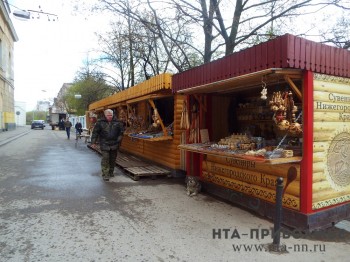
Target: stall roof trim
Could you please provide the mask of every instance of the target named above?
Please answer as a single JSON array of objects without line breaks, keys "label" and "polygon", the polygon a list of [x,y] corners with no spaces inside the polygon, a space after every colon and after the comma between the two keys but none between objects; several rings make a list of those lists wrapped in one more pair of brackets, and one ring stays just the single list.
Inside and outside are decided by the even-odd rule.
[{"label": "stall roof trim", "polygon": [[216,93],[226,93],[248,89],[250,87],[255,87],[262,84],[263,82],[266,84],[277,84],[283,82],[286,76],[287,77],[292,80],[300,80],[302,76],[302,71],[299,69],[290,69],[272,68],[257,72],[218,81],[193,87],[187,88],[177,92],[181,94]]},{"label": "stall roof trim", "polygon": [[121,105],[126,103],[130,100],[134,100],[142,97],[146,97],[151,94],[162,93],[168,89],[171,93],[172,83],[172,75],[168,73],[164,73],[151,78],[139,84],[122,91],[110,96],[95,102],[89,105],[89,110],[96,110],[102,108],[107,108],[112,106]]},{"label": "stall roof trim", "polygon": [[350,78],[350,51],[345,49],[338,48],[315,42],[289,34],[286,34],[274,39],[232,54],[211,62],[174,75],[172,78],[173,92],[185,91],[185,89],[217,82],[273,68],[308,70],[317,73]]}]

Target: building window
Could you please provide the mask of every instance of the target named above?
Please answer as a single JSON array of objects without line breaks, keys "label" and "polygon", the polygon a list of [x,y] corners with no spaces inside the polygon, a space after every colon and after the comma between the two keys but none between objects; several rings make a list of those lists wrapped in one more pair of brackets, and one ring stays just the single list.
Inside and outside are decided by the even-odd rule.
[{"label": "building window", "polygon": [[3,42],[1,38],[0,41],[0,68],[4,69],[3,68],[3,58],[2,60],[3,54]]},{"label": "building window", "polygon": [[7,75],[10,80],[13,80],[12,64],[12,61],[11,52],[8,53],[7,69]]}]

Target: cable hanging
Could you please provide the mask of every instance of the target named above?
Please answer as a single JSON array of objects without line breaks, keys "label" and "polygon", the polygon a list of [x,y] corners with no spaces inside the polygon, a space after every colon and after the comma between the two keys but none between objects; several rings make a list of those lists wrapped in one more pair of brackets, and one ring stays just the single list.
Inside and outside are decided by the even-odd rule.
[{"label": "cable hanging", "polygon": [[18,18],[26,20],[35,19],[40,19],[41,17],[41,15],[43,15],[47,17],[48,21],[54,21],[52,22],[58,21],[58,15],[52,13],[44,12],[39,4],[39,10],[35,10],[29,9],[28,10],[22,9],[9,3],[8,2],[7,0],[3,0],[3,2],[12,7],[16,9],[12,12],[13,16]]}]

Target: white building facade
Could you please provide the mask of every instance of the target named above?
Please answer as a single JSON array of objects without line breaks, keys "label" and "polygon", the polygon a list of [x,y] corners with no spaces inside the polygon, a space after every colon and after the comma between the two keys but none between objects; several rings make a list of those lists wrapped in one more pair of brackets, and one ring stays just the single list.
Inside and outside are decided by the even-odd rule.
[{"label": "white building facade", "polygon": [[15,120],[16,126],[25,126],[26,124],[26,104],[25,102],[15,101]]}]

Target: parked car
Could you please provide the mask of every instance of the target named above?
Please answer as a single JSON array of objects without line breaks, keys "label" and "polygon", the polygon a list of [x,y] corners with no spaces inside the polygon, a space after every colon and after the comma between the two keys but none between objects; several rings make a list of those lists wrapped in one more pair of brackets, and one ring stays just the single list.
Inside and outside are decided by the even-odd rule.
[{"label": "parked car", "polygon": [[35,120],[33,121],[32,121],[31,125],[31,129],[39,128],[44,129],[45,126],[43,121],[41,120]]},{"label": "parked car", "polygon": [[45,121],[43,120],[37,120],[42,122],[44,127],[45,127]]}]

